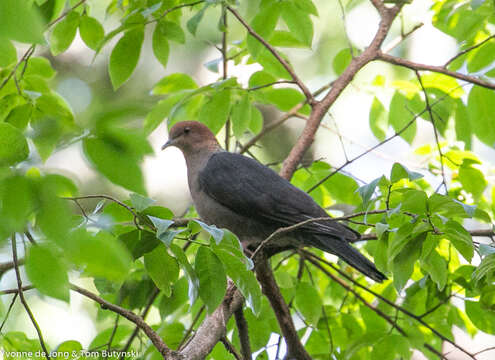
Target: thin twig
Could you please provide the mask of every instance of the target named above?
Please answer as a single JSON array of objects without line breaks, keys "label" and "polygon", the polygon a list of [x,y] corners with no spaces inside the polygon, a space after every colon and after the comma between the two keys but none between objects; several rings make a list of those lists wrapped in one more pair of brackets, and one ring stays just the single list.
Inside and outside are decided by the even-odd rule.
[{"label": "thin twig", "polygon": [[18,292],[16,292],[12,298],[10,304],[2,322],[2,323],[0,326],[0,335],[3,328],[7,321],[11,311],[13,307],[18,296]]},{"label": "thin twig", "polygon": [[243,360],[252,360],[252,354],[249,337],[249,331],[248,324],[244,316],[243,308],[241,307],[234,312],[235,321],[238,331],[241,349],[241,352]]},{"label": "thin twig", "polygon": [[445,68],[447,68],[449,64],[450,64],[455,60],[465,54],[483,45],[487,42],[495,38],[495,35],[491,35],[479,43],[476,44],[460,52],[456,55],[447,61],[443,66]]},{"label": "thin twig", "polygon": [[227,351],[233,355],[236,360],[243,360],[242,356],[241,356],[235,348],[233,344],[228,340],[226,336],[222,336],[220,340],[225,347]]},{"label": "thin twig", "polygon": [[229,10],[246,29],[250,35],[257,39],[278,61],[285,69],[289,73],[291,77],[304,94],[309,104],[312,105],[314,101],[313,95],[311,93],[304,83],[301,80],[286,60],[280,55],[276,49],[272,46],[251,27],[240,15],[237,11],[229,6],[226,6],[227,10]]},{"label": "thin twig", "polygon": [[47,360],[51,360],[50,359],[49,353],[45,344],[41,330],[24,296],[21,276],[20,274],[17,254],[17,250],[16,239],[15,234],[13,234],[11,240],[12,244],[12,252],[15,272],[17,281],[18,289],[18,294],[21,302],[33,325],[37,333],[40,344],[44,352],[44,356],[45,356]]},{"label": "thin twig", "polygon": [[189,336],[192,332],[195,326],[205,309],[205,305],[203,305],[197,313],[186,332],[184,335],[184,336],[178,346],[178,349],[181,349],[184,344],[186,344],[186,340],[187,340]]}]

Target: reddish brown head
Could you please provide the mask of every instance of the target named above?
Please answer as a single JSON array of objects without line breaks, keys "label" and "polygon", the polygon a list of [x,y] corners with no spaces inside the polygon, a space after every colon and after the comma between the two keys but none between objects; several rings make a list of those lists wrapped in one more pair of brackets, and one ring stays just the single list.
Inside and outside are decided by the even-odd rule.
[{"label": "reddish brown head", "polygon": [[176,124],[170,129],[169,136],[169,140],[162,146],[162,150],[170,146],[174,146],[180,149],[184,153],[193,153],[199,151],[215,151],[220,149],[220,146],[213,133],[209,129],[208,127],[201,123],[196,121],[184,121]]}]

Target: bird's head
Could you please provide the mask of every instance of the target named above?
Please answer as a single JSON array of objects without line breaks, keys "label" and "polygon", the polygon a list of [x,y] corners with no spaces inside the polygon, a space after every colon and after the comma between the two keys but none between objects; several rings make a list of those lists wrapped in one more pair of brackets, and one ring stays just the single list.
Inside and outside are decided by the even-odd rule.
[{"label": "bird's head", "polygon": [[162,150],[168,147],[173,146],[177,147],[184,153],[193,153],[199,151],[212,151],[220,149],[220,146],[214,135],[206,125],[196,121],[182,121],[174,125],[169,132],[169,140],[162,146]]}]

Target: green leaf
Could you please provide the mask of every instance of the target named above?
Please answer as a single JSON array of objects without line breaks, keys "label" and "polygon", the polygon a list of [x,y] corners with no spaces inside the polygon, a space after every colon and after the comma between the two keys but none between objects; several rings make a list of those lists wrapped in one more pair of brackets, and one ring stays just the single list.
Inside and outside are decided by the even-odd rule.
[{"label": "green leaf", "polygon": [[207,246],[200,246],[196,254],[195,261],[195,271],[199,279],[199,295],[207,307],[207,311],[211,314],[221,303],[225,294],[227,281],[224,268],[217,256]]},{"label": "green leaf", "polygon": [[288,111],[301,102],[305,100],[304,95],[299,91],[295,89],[289,88],[279,88],[275,89],[269,89],[265,91],[265,97],[267,101],[275,105],[282,111]]},{"label": "green leaf", "polygon": [[37,290],[46,295],[68,302],[70,298],[69,289],[69,283],[67,269],[60,256],[47,246],[43,245],[38,245],[30,247],[26,257],[25,269],[29,279],[33,284]]},{"label": "green leaf", "polygon": [[419,215],[427,213],[427,194],[423,191],[412,189],[408,189],[403,192],[402,199],[401,210],[410,212]]},{"label": "green leaf", "polygon": [[97,50],[103,40],[105,35],[103,26],[99,22],[98,20],[92,17],[86,15],[82,15],[80,19],[79,28],[79,32],[82,39],[87,46],[93,50]]},{"label": "green leaf", "polygon": [[163,242],[166,246],[170,246],[172,241],[176,235],[185,231],[185,229],[173,230],[169,230],[169,228],[175,221],[165,219],[161,219],[153,216],[148,216],[155,226],[157,228],[156,233],[156,237]]},{"label": "green leaf", "polygon": [[50,79],[54,77],[56,73],[51,64],[49,60],[43,57],[31,57],[27,62],[26,70],[23,76],[32,76],[30,75],[40,76],[47,79]]},{"label": "green leaf", "polygon": [[468,111],[471,121],[472,128],[475,135],[483,142],[489,146],[495,146],[495,128],[493,125],[494,121],[494,113],[491,104],[495,103],[495,91],[478,86],[473,86],[468,97]]},{"label": "green leaf", "polygon": [[478,287],[483,280],[489,283],[492,282],[495,277],[495,254],[488,254],[482,258],[482,260],[480,264],[473,274],[473,279]]},{"label": "green leaf", "polygon": [[400,93],[401,92],[396,91],[392,98],[390,105],[389,114],[389,122],[393,128],[397,132],[402,131],[400,136],[406,141],[411,144],[416,134],[416,123],[414,122],[408,126],[406,130],[403,130],[411,121],[413,118],[413,114],[408,110],[415,111],[409,103],[409,99]]},{"label": "green leaf", "polygon": [[213,237],[217,245],[221,242],[224,235],[224,231],[222,229],[218,229],[215,225],[208,225],[201,221],[196,219],[193,221],[198,224]]},{"label": "green leaf", "polygon": [[247,129],[251,121],[251,111],[252,107],[250,101],[249,95],[246,91],[242,96],[240,100],[234,104],[232,108],[231,119],[234,135],[236,138],[240,138],[244,133]]},{"label": "green leaf", "polygon": [[43,36],[44,26],[43,21],[39,13],[30,1],[9,0],[2,0],[0,3],[0,38],[18,41],[24,43],[32,43],[41,44],[45,43]]},{"label": "green leaf", "polygon": [[27,142],[20,130],[13,126],[9,124],[5,123],[0,123],[0,166],[4,165],[10,166],[22,161],[26,159],[29,154],[29,150]]},{"label": "green leaf", "polygon": [[69,354],[71,355],[67,358],[70,359],[76,359],[78,358],[77,354],[75,357],[74,355],[79,353],[83,348],[81,344],[78,341],[74,340],[67,340],[69,341],[65,341],[58,345],[56,349],[57,353],[65,353]]},{"label": "green leaf", "polygon": [[21,96],[17,94],[10,94],[0,99],[0,122],[3,122],[14,108],[25,103],[25,99]]},{"label": "green leaf", "polygon": [[262,86],[276,82],[276,78],[274,77],[270,74],[264,71],[257,71],[250,76],[248,85],[251,88]]},{"label": "green leaf", "polygon": [[274,30],[268,42],[273,46],[278,47],[301,48],[307,48],[307,45],[296,38],[291,32],[280,30]]},{"label": "green leaf", "polygon": [[411,355],[411,345],[406,337],[399,335],[392,334],[388,334],[380,339],[372,348],[370,359],[373,360],[386,360],[405,359],[409,359]]},{"label": "green leaf", "polygon": [[[393,280],[394,285],[398,292],[400,292],[410,278],[412,274],[416,260],[419,258],[421,245],[417,246],[419,241],[415,239],[406,244],[402,250],[400,251],[398,255],[394,257],[392,264]],[[421,241],[427,236],[422,234]]]},{"label": "green leaf", "polygon": [[450,220],[446,222],[443,228],[444,233],[445,231],[445,236],[454,246],[468,262],[471,262],[472,258],[474,254],[474,247],[472,238],[469,232],[465,230],[463,226],[454,220]]},{"label": "green leaf", "polygon": [[160,314],[162,318],[164,318],[178,309],[187,302],[188,298],[188,285],[186,277],[181,277],[178,281],[174,283],[172,287],[172,291],[170,296],[163,296],[160,302],[159,307]]},{"label": "green leaf", "polygon": [[299,8],[302,11],[312,15],[318,16],[318,12],[316,7],[312,1],[313,0],[296,0],[298,1],[294,1],[294,3],[298,9]]},{"label": "green leaf", "polygon": [[136,229],[132,231],[124,233],[119,235],[118,239],[124,244],[131,254],[133,259],[137,259],[156,248],[160,243],[154,233],[148,231]]},{"label": "green leaf", "polygon": [[370,109],[369,120],[370,128],[375,136],[379,141],[383,141],[385,139],[386,133],[388,126],[388,114],[383,105],[375,96]]},{"label": "green leaf", "polygon": [[341,75],[347,67],[348,67],[352,60],[352,56],[351,52],[349,48],[345,48],[345,49],[340,50],[335,57],[332,64],[333,65],[333,69],[337,75]]},{"label": "green leaf", "polygon": [[194,16],[189,19],[186,25],[191,34],[195,36],[198,26],[202,19],[204,15],[205,11],[209,6],[211,4],[207,3],[194,15]]},{"label": "green leaf", "polygon": [[194,303],[198,295],[199,283],[198,276],[195,271],[190,264],[183,250],[175,244],[171,244],[170,249],[181,266],[185,273],[188,279],[188,294],[191,304]]},{"label": "green leaf", "polygon": [[[272,2],[266,2],[264,6],[262,6],[253,19],[250,24],[254,31],[263,38],[269,39],[276,26],[280,15],[281,7],[278,3]],[[255,38],[248,34],[247,39],[247,48],[249,52],[255,60],[259,61],[258,57],[259,53],[263,50],[263,45]]]},{"label": "green leaf", "polygon": [[102,277],[117,282],[125,279],[131,267],[131,257],[125,246],[121,243],[112,235],[106,232],[101,231],[94,235],[90,234],[85,229],[80,228],[71,233],[71,235],[66,242],[62,245],[67,256],[71,259],[73,263],[84,268],[85,272],[91,276]]},{"label": "green leaf", "polygon": [[469,73],[477,72],[490,65],[495,61],[495,43],[492,41],[490,41],[479,48],[468,57],[467,64],[467,69]]},{"label": "green leaf", "polygon": [[56,24],[51,34],[50,41],[50,49],[53,55],[55,56],[67,50],[73,41],[75,37],[79,23],[79,15],[76,11],[71,11],[60,21]]},{"label": "green leaf", "polygon": [[195,81],[188,75],[184,73],[176,73],[163,77],[159,82],[155,84],[152,90],[152,95],[165,95],[169,94],[183,90],[197,89],[198,87]]},{"label": "green leaf", "polygon": [[0,182],[0,217],[2,220],[2,226],[8,233],[19,232],[24,232],[26,228],[26,223],[30,214],[33,210],[35,205],[35,197],[34,188],[30,181],[26,177],[18,176],[12,176]]},{"label": "green leaf", "polygon": [[214,134],[217,134],[227,121],[230,111],[230,90],[220,90],[222,91],[215,92],[211,98],[203,107],[199,115],[199,121],[206,125]]},{"label": "green leaf", "polygon": [[130,199],[133,206],[138,212],[141,212],[156,202],[156,201],[147,197],[135,193],[131,193],[133,194],[130,194]]},{"label": "green leaf", "polygon": [[472,135],[472,129],[470,117],[467,108],[461,100],[456,101],[455,122],[455,130],[457,139],[464,142],[467,150],[471,149]]},{"label": "green leaf", "polygon": [[16,62],[17,58],[17,52],[15,47],[10,40],[2,39],[0,42],[0,67],[7,67],[12,64]]},{"label": "green leaf", "polygon": [[464,190],[472,194],[474,199],[477,200],[481,197],[488,183],[487,182],[482,172],[469,164],[464,160],[463,164],[460,166],[458,176],[459,181],[462,185]]},{"label": "green leaf", "polygon": [[170,49],[168,42],[166,38],[160,30],[158,25],[153,32],[152,41],[152,46],[153,52],[158,61],[161,63],[164,68],[166,67],[168,60]]},{"label": "green leaf", "polygon": [[31,116],[33,112],[33,105],[29,103],[19,106],[15,107],[10,113],[5,120],[5,122],[10,124],[22,131],[26,128],[28,124],[31,119]]},{"label": "green leaf", "polygon": [[184,45],[185,42],[185,36],[184,32],[181,27],[177,23],[169,21],[160,21],[157,25],[157,27],[161,33],[166,39],[174,41]]},{"label": "green leaf", "polygon": [[118,42],[115,46],[110,56],[109,67],[109,71],[110,77],[114,90],[118,89],[123,84],[127,81],[133,72],[138,62],[144,37],[144,32],[143,28],[138,28],[127,31]]},{"label": "green leaf", "polygon": [[488,311],[482,308],[479,302],[471,301],[465,301],[465,305],[466,313],[475,326],[482,331],[489,334],[495,334],[495,311]]},{"label": "green leaf", "polygon": [[403,165],[399,163],[394,163],[391,172],[391,182],[394,183],[400,180],[401,179],[406,178],[412,181],[416,180],[423,177],[423,175],[419,173],[411,171],[408,169]]},{"label": "green leaf", "polygon": [[300,282],[297,284],[295,299],[295,304],[296,308],[309,323],[313,324],[317,324],[322,312],[322,303],[319,295],[314,286],[306,282]]},{"label": "green leaf", "polygon": [[283,2],[281,5],[281,15],[283,19],[293,36],[305,44],[309,47],[311,47],[313,35],[313,24],[309,15],[309,14],[300,11],[293,3],[289,2]]},{"label": "green leaf", "polygon": [[362,198],[363,200],[363,206],[366,207],[374,193],[377,185],[381,178],[377,178],[368,184],[360,187],[357,190]]},{"label": "green leaf", "polygon": [[144,126],[143,126],[145,134],[149,134],[158,127],[171,112],[174,107],[185,95],[181,93],[177,93],[167,97],[167,98],[158,102],[147,115],[144,122]]},{"label": "green leaf", "polygon": [[422,262],[422,268],[427,271],[431,278],[437,285],[438,289],[441,291],[445,288],[447,281],[448,272],[447,265],[447,261],[434,249]]},{"label": "green leaf", "polygon": [[147,193],[144,187],[144,181],[141,170],[136,162],[136,159],[122,152],[122,149],[114,144],[105,141],[99,138],[87,138],[83,139],[83,149],[90,162],[95,166],[97,170],[111,181],[128,189],[143,194]]},{"label": "green leaf", "polygon": [[253,106],[251,106],[251,121],[249,125],[249,129],[253,134],[257,134],[262,131],[263,125],[263,116],[261,112],[257,107]]},{"label": "green leaf", "polygon": [[146,270],[157,287],[164,292],[167,297],[171,295],[171,283],[175,282],[178,278],[179,272],[179,266],[176,259],[169,255],[164,245],[159,245],[152,251],[144,255],[144,262]]}]

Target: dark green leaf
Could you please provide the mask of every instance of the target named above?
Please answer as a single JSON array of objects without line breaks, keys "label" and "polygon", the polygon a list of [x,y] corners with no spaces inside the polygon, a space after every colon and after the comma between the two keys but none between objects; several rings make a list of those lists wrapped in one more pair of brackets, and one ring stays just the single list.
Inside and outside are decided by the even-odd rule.
[{"label": "dark green leaf", "polygon": [[449,220],[445,225],[443,230],[444,230],[446,238],[450,240],[454,246],[462,255],[470,263],[474,253],[474,247],[472,238],[469,232],[462,227],[462,225],[457,222],[453,220]]},{"label": "dark green leaf", "polygon": [[198,295],[199,283],[198,276],[195,271],[190,264],[183,250],[175,244],[170,244],[170,250],[174,253],[175,257],[184,271],[188,279],[188,286],[189,284],[188,293],[189,299],[191,304],[194,303]]},{"label": "dark green leaf", "polygon": [[482,331],[489,334],[495,334],[495,311],[488,311],[482,308],[479,302],[471,301],[465,301],[465,305],[466,313],[475,326]]},{"label": "dark green leaf", "polygon": [[312,324],[317,324],[322,312],[322,303],[319,295],[314,286],[308,283],[304,282],[300,282],[297,286],[296,290],[295,303],[296,308],[302,314],[306,321]]},{"label": "dark green leaf", "polygon": [[144,255],[144,261],[145,267],[148,273],[157,287],[164,292],[167,297],[171,295],[171,288],[170,284],[177,280],[179,273],[179,267],[176,259],[169,255],[164,245],[159,245],[152,251]]},{"label": "dark green leaf", "polygon": [[140,257],[156,248],[160,243],[156,236],[152,233],[148,231],[140,230],[134,230],[119,235],[119,241],[123,242],[131,254],[134,260]]},{"label": "dark green leaf", "polygon": [[196,254],[195,261],[195,271],[199,279],[199,295],[207,307],[207,311],[211,314],[221,303],[226,291],[226,276],[224,268],[217,256],[206,246],[200,246]]},{"label": "dark green leaf", "polygon": [[26,257],[25,269],[29,279],[33,284],[37,290],[46,295],[68,302],[70,298],[69,293],[69,283],[67,269],[59,254],[55,254],[51,248],[43,245],[31,246]]},{"label": "dark green leaf", "polygon": [[436,283],[439,290],[443,290],[447,282],[448,271],[447,266],[447,261],[434,249],[422,262],[422,268],[427,271],[433,281]]},{"label": "dark green leaf", "polygon": [[405,359],[409,359],[411,355],[411,346],[408,339],[402,335],[389,334],[380,339],[377,343],[373,346],[370,359],[373,360],[386,360]]},{"label": "dark green leaf", "polygon": [[114,89],[118,89],[122,84],[126,82],[133,72],[138,62],[144,37],[144,32],[142,28],[139,28],[130,30],[125,33],[115,46],[110,56],[109,69],[110,78]]}]

